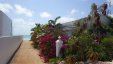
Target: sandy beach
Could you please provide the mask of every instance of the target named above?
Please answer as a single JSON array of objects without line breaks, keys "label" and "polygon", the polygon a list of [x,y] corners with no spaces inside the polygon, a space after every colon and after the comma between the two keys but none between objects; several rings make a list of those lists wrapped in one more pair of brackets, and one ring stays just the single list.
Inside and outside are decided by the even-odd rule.
[{"label": "sandy beach", "polygon": [[33,49],[33,47],[31,45],[32,42],[30,41],[23,41],[18,51],[17,51],[10,64],[44,64],[38,55],[39,52],[37,50]]}]

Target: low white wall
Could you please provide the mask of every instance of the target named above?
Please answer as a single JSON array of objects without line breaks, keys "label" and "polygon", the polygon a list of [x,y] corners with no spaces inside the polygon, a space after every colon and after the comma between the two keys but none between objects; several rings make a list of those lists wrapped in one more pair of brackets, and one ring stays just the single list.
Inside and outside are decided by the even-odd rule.
[{"label": "low white wall", "polygon": [[13,54],[19,46],[20,44],[23,40],[22,36],[13,36],[9,37],[0,37],[0,64],[6,64],[9,60]]},{"label": "low white wall", "polygon": [[12,36],[12,21],[4,12],[0,11],[0,36]]}]

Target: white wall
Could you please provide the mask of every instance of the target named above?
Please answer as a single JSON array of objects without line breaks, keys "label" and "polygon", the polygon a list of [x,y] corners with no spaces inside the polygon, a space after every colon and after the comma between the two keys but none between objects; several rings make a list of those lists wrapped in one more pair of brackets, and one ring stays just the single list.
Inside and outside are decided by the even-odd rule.
[{"label": "white wall", "polygon": [[12,36],[12,21],[6,14],[1,11],[0,12],[0,36]]},{"label": "white wall", "polygon": [[19,46],[22,41],[22,36],[14,36],[10,37],[0,37],[0,64],[6,64],[16,50]]}]

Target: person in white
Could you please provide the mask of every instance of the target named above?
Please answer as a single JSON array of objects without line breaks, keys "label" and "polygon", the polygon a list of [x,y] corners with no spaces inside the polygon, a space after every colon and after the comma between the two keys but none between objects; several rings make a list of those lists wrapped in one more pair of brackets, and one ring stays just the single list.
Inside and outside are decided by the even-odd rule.
[{"label": "person in white", "polygon": [[61,57],[61,55],[60,50],[63,44],[63,41],[62,41],[60,36],[59,36],[57,41],[56,42],[56,57]]}]

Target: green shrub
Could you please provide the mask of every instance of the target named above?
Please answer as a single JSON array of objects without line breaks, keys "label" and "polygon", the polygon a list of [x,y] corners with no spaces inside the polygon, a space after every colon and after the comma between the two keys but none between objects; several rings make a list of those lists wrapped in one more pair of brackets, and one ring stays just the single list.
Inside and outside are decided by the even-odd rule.
[{"label": "green shrub", "polygon": [[[104,60],[111,60],[113,59],[113,36],[110,37],[106,37],[102,39],[103,47],[104,45],[106,54],[105,56],[107,56],[107,59]],[[105,59],[101,59],[103,60]]]}]

